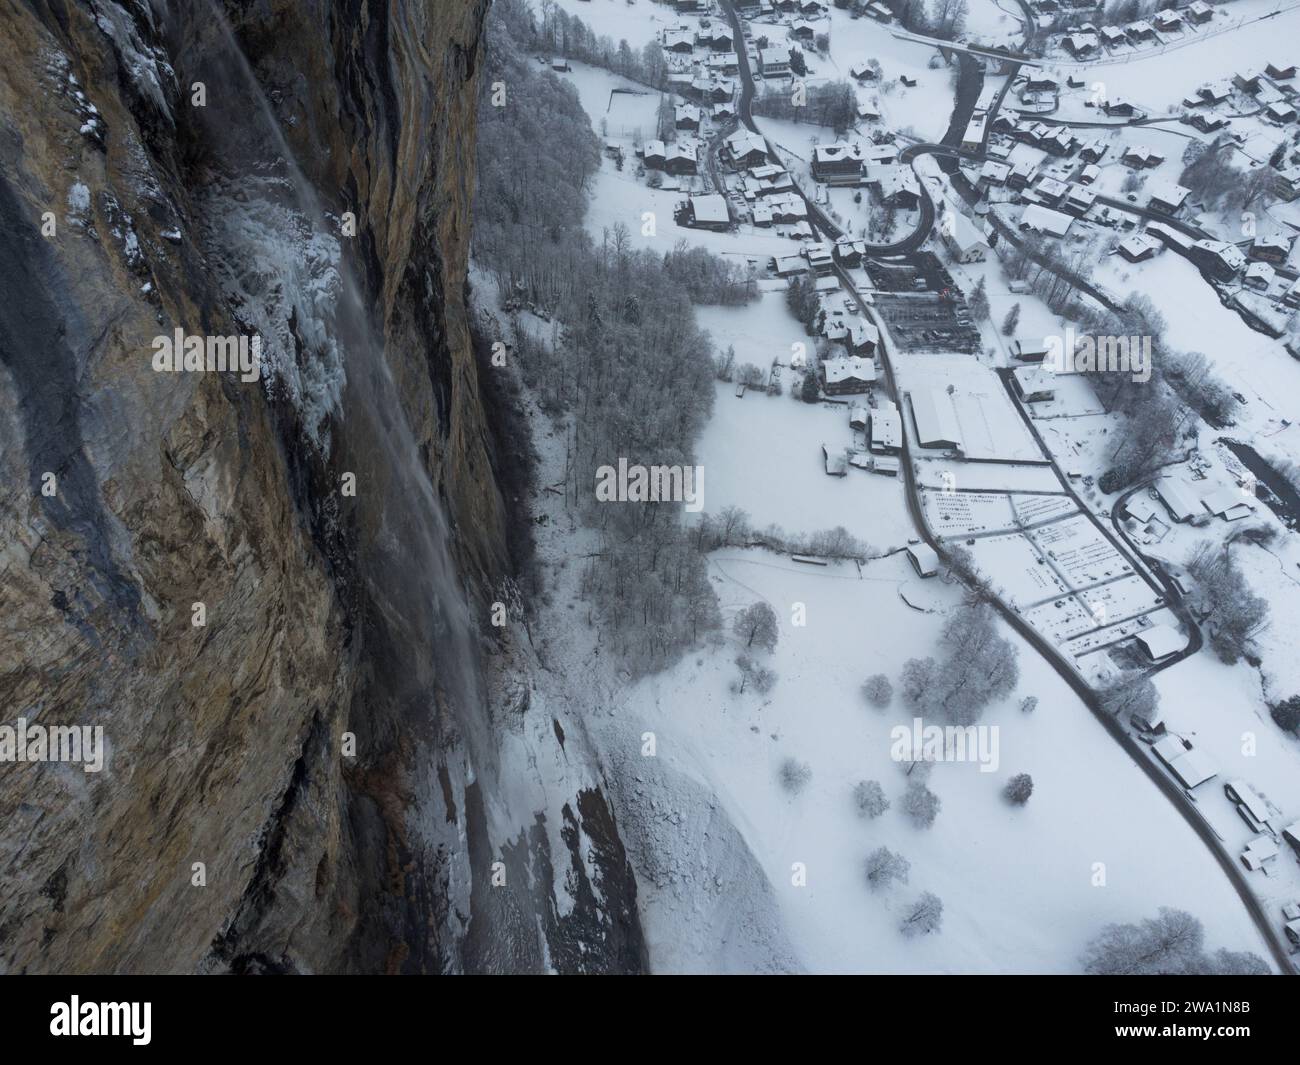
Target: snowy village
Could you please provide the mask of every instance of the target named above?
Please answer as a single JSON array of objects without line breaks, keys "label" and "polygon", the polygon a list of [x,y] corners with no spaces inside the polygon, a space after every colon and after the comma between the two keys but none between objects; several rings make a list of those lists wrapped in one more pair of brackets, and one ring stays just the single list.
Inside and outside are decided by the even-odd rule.
[{"label": "snowy village", "polygon": [[[1172,5],[943,0],[932,5],[782,0],[551,0],[538,9],[532,61],[573,87],[600,143],[583,224],[596,246],[721,259],[736,295],[696,300],[695,316],[714,347],[713,402],[694,454],[706,483],[699,534],[726,625],[769,603],[779,634],[766,657],[714,650],[637,681],[618,717],[687,746],[676,771],[719,795],[776,896],[744,905],[778,910],[781,939],[724,964],[763,966],[790,951],[816,971],[1078,971],[1059,938],[1086,944],[1098,924],[1136,922],[1165,906],[1195,914],[1215,943],[1242,945],[1284,972],[1300,949],[1300,759],[1293,638],[1300,621],[1300,389],[1300,145],[1294,39],[1300,6],[1250,0]],[[967,764],[888,765],[890,728],[945,716],[954,725],[1000,728],[1001,790]],[[937,695],[944,659],[987,639],[1005,642],[1017,663],[996,680],[960,673],[979,706]],[[886,930],[912,914],[906,888],[864,902],[858,848],[873,886],[899,877],[942,901],[942,935],[898,938]],[[667,924],[702,919],[689,874],[672,865],[651,889]],[[528,346],[566,343],[545,308],[492,309]],[[543,434],[543,481],[564,479],[569,439]],[[819,881],[805,892],[784,887],[801,854]],[[704,965],[705,929],[670,965]],[[970,612],[991,618],[987,634],[963,631]]]}]

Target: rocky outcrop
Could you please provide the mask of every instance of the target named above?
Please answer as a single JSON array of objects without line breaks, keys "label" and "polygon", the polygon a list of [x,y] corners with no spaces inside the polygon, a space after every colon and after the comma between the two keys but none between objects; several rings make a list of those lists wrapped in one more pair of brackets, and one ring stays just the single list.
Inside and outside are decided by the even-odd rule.
[{"label": "rocky outcrop", "polygon": [[[0,9],[9,58],[0,77],[0,475],[0,720],[103,726],[108,757],[98,774],[73,764],[0,764],[0,966],[4,971],[439,971],[494,968],[636,970],[644,963],[633,882],[595,767],[512,803],[499,721],[514,712],[528,656],[488,634],[487,605],[508,575],[506,524],[464,304],[474,153],[475,81],[486,0],[257,0],[236,4],[36,0]],[[193,336],[259,335],[266,346],[260,381],[220,372],[156,373],[151,341],[178,328]],[[531,742],[563,746],[548,717]],[[554,900],[557,867],[571,900]]]}]

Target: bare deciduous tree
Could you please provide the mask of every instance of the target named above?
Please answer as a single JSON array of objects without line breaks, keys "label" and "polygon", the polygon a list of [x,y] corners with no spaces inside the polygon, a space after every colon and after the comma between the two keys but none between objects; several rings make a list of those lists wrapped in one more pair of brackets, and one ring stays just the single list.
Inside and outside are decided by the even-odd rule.
[{"label": "bare deciduous tree", "polygon": [[909,815],[916,826],[928,828],[932,826],[942,804],[938,796],[923,783],[917,780],[910,780],[903,801],[903,808]]},{"label": "bare deciduous tree", "polygon": [[942,921],[943,905],[941,899],[929,892],[924,892],[912,905],[905,914],[900,925],[901,931],[909,937],[937,932],[940,928]]},{"label": "bare deciduous tree", "polygon": [[768,651],[774,650],[778,639],[777,619],[774,610],[767,602],[759,600],[739,613],[734,621],[734,630],[738,637],[744,641],[747,649],[755,645]]},{"label": "bare deciduous tree", "polygon": [[889,809],[890,803],[878,781],[859,781],[854,790],[854,798],[856,807],[860,815],[873,818],[878,817]]},{"label": "bare deciduous tree", "polygon": [[1022,773],[1014,776],[1008,781],[1003,793],[1008,801],[1016,805],[1023,805],[1027,802],[1033,791],[1033,781],[1029,774]]},{"label": "bare deciduous tree", "polygon": [[907,859],[883,846],[875,850],[868,856],[865,867],[866,879],[873,889],[882,889],[896,883],[906,883],[909,875],[910,865]]},{"label": "bare deciduous tree", "polygon": [[788,791],[796,794],[803,790],[811,779],[812,774],[811,767],[805,762],[801,762],[793,758],[787,758],[782,764],[779,775],[782,786]]},{"label": "bare deciduous tree", "polygon": [[1162,907],[1156,916],[1134,924],[1112,924],[1105,926],[1089,944],[1081,958],[1085,972],[1097,975],[1193,975],[1222,973],[1248,975],[1268,975],[1268,965],[1253,953],[1222,950],[1208,956],[1204,949],[1204,930],[1199,920],[1185,911]]},{"label": "bare deciduous tree", "polygon": [[865,699],[872,706],[878,709],[886,709],[892,701],[893,693],[893,686],[886,674],[875,674],[868,678],[861,687]]}]

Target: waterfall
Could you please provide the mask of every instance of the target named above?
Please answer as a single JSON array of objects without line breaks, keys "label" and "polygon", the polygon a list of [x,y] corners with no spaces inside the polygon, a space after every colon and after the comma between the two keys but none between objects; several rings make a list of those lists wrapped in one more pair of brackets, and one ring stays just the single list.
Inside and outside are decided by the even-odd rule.
[{"label": "waterfall", "polygon": [[[202,27],[202,53],[179,57],[209,88],[206,108],[191,108],[201,123],[216,170],[203,197],[210,247],[228,304],[244,326],[262,332],[269,370],[264,381],[273,398],[287,399],[299,410],[306,434],[335,468],[356,473],[356,498],[337,498],[339,512],[355,507],[357,564],[381,629],[410,636],[404,645],[427,649],[428,661],[410,661],[408,677],[383,677],[393,700],[410,707],[410,725],[418,729],[441,709],[448,709],[464,748],[469,779],[495,761],[484,701],[476,627],[450,551],[448,522],[426,471],[391,372],[341,237],[299,166],[267,98],[219,5],[209,0],[212,27]],[[324,426],[332,419],[342,428],[336,441]]]}]

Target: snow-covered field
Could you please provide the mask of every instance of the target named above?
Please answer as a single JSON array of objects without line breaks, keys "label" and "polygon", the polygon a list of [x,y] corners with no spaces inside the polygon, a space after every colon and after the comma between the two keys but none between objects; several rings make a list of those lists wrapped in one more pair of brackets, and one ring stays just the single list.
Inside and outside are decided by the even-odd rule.
[{"label": "snow-covered field", "polygon": [[616,46],[625,39],[631,48],[639,53],[646,44],[658,39],[663,29],[684,23],[692,26],[696,24],[694,19],[684,19],[669,7],[656,4],[648,0],[549,0],[555,7],[579,18],[599,37],[608,37]]},{"label": "snow-covered field", "polygon": [[790,374],[785,395],[770,397],[754,391],[737,400],[733,386],[718,385],[714,413],[698,448],[698,460],[706,470],[705,510],[713,513],[730,504],[747,510],[756,529],[776,524],[793,533],[808,533],[841,526],[877,551],[905,545],[914,531],[907,515],[900,479],[851,467],[845,477],[828,476],[824,470],[822,443],[841,450],[854,444],[848,405],[806,404],[788,394],[791,388],[797,389],[797,376]]},{"label": "snow-covered field", "polygon": [[[1022,680],[1014,699],[990,711],[982,722],[999,728],[999,768],[987,774],[975,763],[936,765],[928,784],[944,804],[932,829],[915,828],[899,805],[907,777],[890,755],[890,730],[911,720],[899,704],[884,712],[869,708],[856,691],[865,677],[880,670],[896,679],[903,658],[928,652],[943,618],[909,608],[898,592],[917,580],[902,554],[868,564],[860,577],[852,565],[818,572],[764,552],[719,552],[710,565],[728,615],[761,597],[772,604],[781,622],[780,641],[771,663],[781,677],[771,695],[732,694],[732,647],[689,658],[668,673],[638,683],[607,722],[618,744],[639,747],[643,732],[655,733],[658,759],[715,795],[764,872],[800,963],[815,972],[1077,972],[1077,954],[1104,922],[1137,920],[1165,904],[1201,915],[1210,942],[1265,952],[1225,878],[1188,827],[1043,661],[1021,645]],[[684,878],[652,894],[646,915],[654,960],[669,969],[710,970],[716,939],[729,936],[729,929],[694,925],[695,898],[707,888]],[[922,891],[932,891],[945,902],[940,934],[908,940],[896,928],[904,907]],[[907,885],[874,893],[864,878],[865,856],[883,844],[912,863]],[[894,806],[876,820],[860,818],[853,807],[852,789],[861,780],[879,780]],[[1014,809],[999,794],[1010,774],[1030,772],[1036,789],[1026,808]],[[777,780],[781,765],[790,756],[811,766],[812,780],[800,794],[788,794]],[[689,856],[708,844],[683,832],[670,845]],[[1020,712],[1019,699],[1033,693],[1041,700],[1033,715]],[[796,602],[806,608],[806,628],[789,624]],[[666,815],[677,808],[673,794],[657,799]],[[725,884],[722,890],[753,890],[752,886]],[[948,607],[957,601],[956,589],[946,590]],[[796,887],[800,865],[807,883]]]}]

